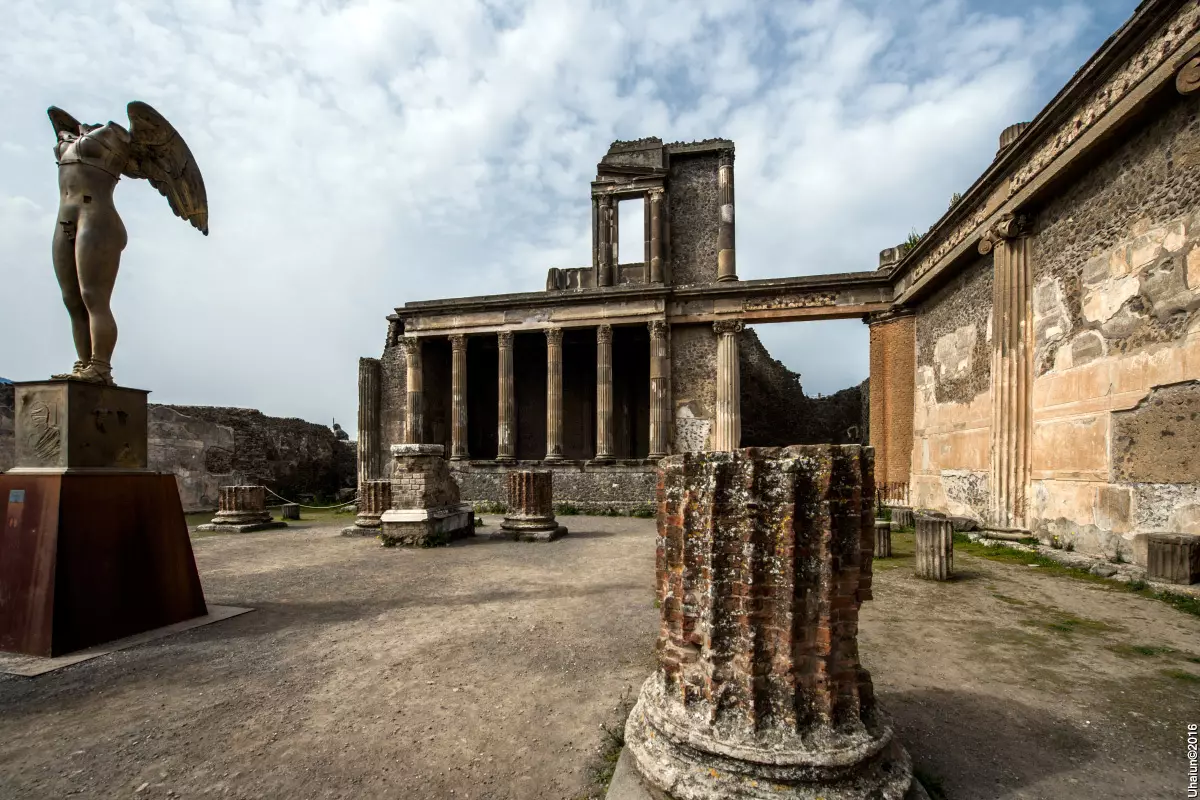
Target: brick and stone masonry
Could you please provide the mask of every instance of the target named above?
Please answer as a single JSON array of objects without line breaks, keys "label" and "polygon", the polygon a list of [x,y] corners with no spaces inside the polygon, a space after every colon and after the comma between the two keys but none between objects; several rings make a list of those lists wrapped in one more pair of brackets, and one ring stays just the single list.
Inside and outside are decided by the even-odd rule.
[{"label": "brick and stone masonry", "polygon": [[941,581],[949,580],[953,573],[953,522],[945,518],[917,515],[915,521],[915,572],[918,577]]},{"label": "brick and stone masonry", "polygon": [[392,466],[390,493],[390,508],[381,515],[381,541],[386,545],[435,546],[474,534],[474,514],[470,505],[461,503],[459,489],[443,456],[443,445],[415,444],[397,444],[391,446]]},{"label": "brick and stone masonry", "polygon": [[498,537],[533,541],[550,541],[566,535],[568,529],[556,522],[553,507],[553,474],[548,471],[519,470],[508,472],[508,510],[497,534]]},{"label": "brick and stone masonry", "polygon": [[354,524],[343,529],[342,534],[350,536],[361,535],[374,536],[379,534],[382,529],[381,516],[391,507],[391,479],[369,480],[360,482],[359,487],[357,512]]},{"label": "brick and stone masonry", "polygon": [[875,701],[870,676],[860,664],[857,649],[858,609],[870,597],[873,550],[873,452],[860,446],[813,445],[674,455],[660,462],[656,570],[661,619],[656,671],[645,683],[625,728],[628,752],[645,785],[678,800],[729,798],[901,798],[915,789],[910,760]]},{"label": "brick and stone masonry", "polygon": [[211,523],[198,526],[199,531],[250,532],[276,528],[287,527],[287,523],[282,521],[274,521],[265,507],[265,487],[258,485],[221,486],[218,491],[218,511]]}]

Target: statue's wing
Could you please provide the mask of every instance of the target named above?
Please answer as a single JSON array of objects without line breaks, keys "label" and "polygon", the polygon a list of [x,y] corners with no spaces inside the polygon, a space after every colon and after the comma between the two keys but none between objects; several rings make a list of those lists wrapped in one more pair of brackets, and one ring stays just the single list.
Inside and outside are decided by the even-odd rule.
[{"label": "statue's wing", "polygon": [[166,198],[175,214],[188,221],[203,233],[208,235],[208,212],[206,194],[202,176],[190,150],[182,138],[169,122],[150,106],[138,100],[127,104],[132,141],[130,157],[122,173],[131,178],[145,178]]},{"label": "statue's wing", "polygon": [[48,115],[57,134],[64,132],[68,132],[75,136],[79,136],[80,123],[71,115],[67,112],[55,106],[50,106],[47,111]]}]

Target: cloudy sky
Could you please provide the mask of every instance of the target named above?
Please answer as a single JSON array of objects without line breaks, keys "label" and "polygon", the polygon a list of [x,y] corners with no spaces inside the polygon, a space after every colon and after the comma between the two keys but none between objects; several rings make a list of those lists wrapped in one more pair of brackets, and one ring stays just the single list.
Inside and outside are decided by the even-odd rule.
[{"label": "cloudy sky", "polygon": [[[549,0],[129,0],[107,3],[62,0],[7,0],[0,51],[0,375],[26,381],[68,368],[75,357],[49,254],[56,204],[54,135],[44,109],[57,104],[84,122],[125,121],[124,104],[138,98],[158,108],[186,138],[204,173],[212,234],[206,238],[172,215],[165,201],[144,181],[122,180],[116,201],[130,233],[113,304],[120,331],[113,372],[120,384],[152,389],[155,402],[257,407],[270,414],[355,426],[357,357],[380,354],[390,309],[411,300],[541,289],[547,267],[584,266],[589,260],[588,183],[610,140],[657,135],[668,141],[723,136],[737,141],[738,274],[755,278],[874,269],[878,251],[928,227],[991,161],[1002,127],[1032,117],[1133,9],[1133,0],[1066,2],[643,0],[600,2]],[[757,327],[774,354],[800,373],[809,393],[834,391],[867,377],[867,333],[859,321]]]}]

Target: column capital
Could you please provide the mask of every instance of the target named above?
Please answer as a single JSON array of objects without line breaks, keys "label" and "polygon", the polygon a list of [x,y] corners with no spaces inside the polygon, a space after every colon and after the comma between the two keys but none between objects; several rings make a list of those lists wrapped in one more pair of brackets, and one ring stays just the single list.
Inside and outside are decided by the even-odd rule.
[{"label": "column capital", "polygon": [[612,326],[608,324],[597,325],[597,342],[608,344],[612,342]]},{"label": "column capital", "polygon": [[719,156],[719,167],[733,166],[735,155],[733,148],[729,148],[720,151]]},{"label": "column capital", "polygon": [[883,311],[875,312],[869,314],[863,318],[863,322],[869,326],[890,322],[898,319],[915,315],[915,309],[901,306],[896,306]]},{"label": "column capital", "polygon": [[562,344],[563,334],[562,328],[554,327],[544,329],[548,344],[557,346]]},{"label": "column capital", "polygon": [[598,196],[599,205],[603,208],[611,208],[613,204],[613,196],[606,192]]},{"label": "column capital", "polygon": [[1197,47],[1186,56],[1175,77],[1175,85],[1178,92],[1183,95],[1189,95],[1200,91],[1200,47]]},{"label": "column capital", "polygon": [[399,338],[399,343],[404,347],[406,354],[410,356],[420,354],[420,338],[413,336],[403,336]]},{"label": "column capital", "polygon": [[658,338],[666,336],[669,332],[670,328],[669,323],[665,320],[657,319],[652,320],[647,323],[651,337]]},{"label": "column capital", "polygon": [[743,320],[739,319],[724,319],[713,322],[713,328],[718,335],[735,335],[740,333],[744,330],[745,324]]},{"label": "column capital", "polygon": [[1028,216],[1021,214],[1009,214],[1004,215],[983,234],[978,244],[978,252],[985,255],[993,250],[999,242],[1027,236],[1031,230],[1031,222]]},{"label": "column capital", "polygon": [[505,348],[512,347],[514,339],[514,332],[509,330],[505,330],[497,332],[497,339],[499,346]]},{"label": "column capital", "polygon": [[466,349],[466,342],[467,338],[465,334],[453,334],[448,337],[452,347],[452,351],[461,351]]},{"label": "column capital", "polygon": [[665,193],[665,188],[661,186],[657,186],[646,189],[646,196],[652,200],[661,200],[661,199]]}]

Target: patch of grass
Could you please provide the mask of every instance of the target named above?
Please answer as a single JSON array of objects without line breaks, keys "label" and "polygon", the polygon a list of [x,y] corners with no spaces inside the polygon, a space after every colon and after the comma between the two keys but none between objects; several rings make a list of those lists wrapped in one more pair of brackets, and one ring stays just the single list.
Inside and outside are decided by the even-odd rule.
[{"label": "patch of grass", "polygon": [[1190,656],[1184,656],[1184,660],[1189,662],[1194,663],[1200,664],[1200,656],[1194,656],[1188,655]]},{"label": "patch of grass", "polygon": [[640,507],[632,509],[629,514],[630,517],[639,518],[645,518],[647,519],[656,517],[656,513],[653,508],[645,507]]},{"label": "patch of grass", "polygon": [[913,775],[921,784],[925,789],[931,800],[948,800],[949,796],[944,787],[944,783],[941,777],[927,769],[919,766],[914,766],[913,771]]},{"label": "patch of grass", "polygon": [[1165,669],[1160,672],[1166,676],[1183,682],[1200,684],[1200,676],[1187,670],[1177,669]]},{"label": "patch of grass", "polygon": [[507,513],[507,506],[503,503],[488,501],[477,501],[472,504],[476,514],[503,514]]},{"label": "patch of grass", "polygon": [[621,510],[613,507],[607,507],[595,513],[598,516],[617,517],[623,515]]},{"label": "patch of grass", "polygon": [[1025,551],[1002,545],[991,546],[969,540],[965,534],[954,534],[955,549],[968,555],[1011,564],[1033,564],[1043,568],[1049,574],[1100,584],[1115,591],[1127,592],[1165,603],[1182,612],[1200,617],[1200,598],[1154,589],[1144,581],[1136,580],[1128,582],[1118,581],[1094,575],[1086,570],[1067,566],[1039,553]]},{"label": "patch of grass", "polygon": [[993,593],[993,596],[1000,601],[1010,605],[1019,606],[1024,606],[1028,604],[1025,601],[998,593]]},{"label": "patch of grass", "polygon": [[1174,652],[1173,648],[1164,646],[1119,644],[1110,647],[1109,649],[1116,654],[1127,657],[1153,657]]},{"label": "patch of grass", "polygon": [[579,508],[569,503],[556,504],[555,511],[556,515],[561,516],[573,516],[581,514]]},{"label": "patch of grass", "polygon": [[474,517],[474,527],[482,527],[486,525],[486,523],[481,517],[478,516]]},{"label": "patch of grass", "polygon": [[1034,537],[1022,537],[1017,541],[1021,544],[1032,546],[1036,546],[1040,544],[1040,540]]},{"label": "patch of grass", "polygon": [[1022,624],[1039,627],[1052,632],[1067,634],[1084,633],[1093,635],[1113,631],[1115,627],[1101,621],[1080,617],[1055,609],[1048,609],[1045,617],[1041,619],[1029,619],[1021,620]]}]

